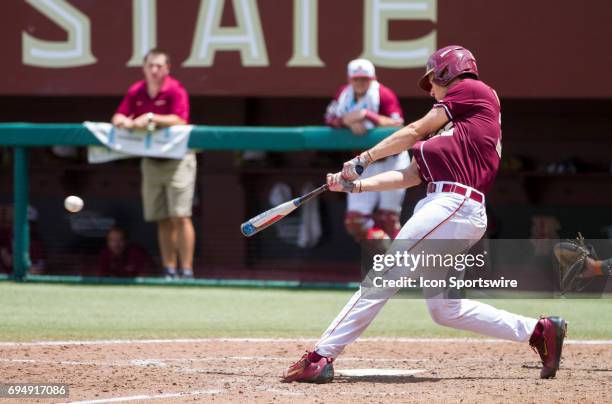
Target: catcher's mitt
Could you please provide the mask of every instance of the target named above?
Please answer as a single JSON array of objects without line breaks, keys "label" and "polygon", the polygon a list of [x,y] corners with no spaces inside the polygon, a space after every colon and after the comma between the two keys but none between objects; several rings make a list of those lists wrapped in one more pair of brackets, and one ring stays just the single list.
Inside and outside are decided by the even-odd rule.
[{"label": "catcher's mitt", "polygon": [[560,288],[562,294],[569,292],[579,292],[587,286],[591,279],[586,279],[582,278],[582,273],[585,269],[587,258],[598,259],[597,255],[592,245],[586,244],[582,235],[578,232],[578,237],[574,240],[567,240],[556,244],[553,248],[554,254],[559,263],[560,277]]}]

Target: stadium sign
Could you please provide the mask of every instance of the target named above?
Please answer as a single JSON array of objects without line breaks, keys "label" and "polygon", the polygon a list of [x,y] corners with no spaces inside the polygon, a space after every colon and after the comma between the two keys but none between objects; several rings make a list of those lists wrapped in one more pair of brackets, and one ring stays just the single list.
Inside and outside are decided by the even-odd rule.
[{"label": "stadium sign", "polygon": [[[423,95],[414,84],[423,71],[428,55],[439,46],[457,42],[473,50],[488,81],[497,86],[505,96],[612,96],[612,82],[606,86],[581,83],[573,87],[561,86],[558,82],[566,82],[564,74],[586,71],[585,59],[566,57],[568,48],[578,55],[586,54],[612,33],[611,25],[603,21],[612,9],[608,2],[596,2],[576,16],[569,0],[554,1],[554,7],[522,0],[501,3],[484,0],[441,2],[437,0],[337,0],[324,2],[319,0],[167,0],[23,0],[6,4],[12,17],[0,28],[11,64],[3,78],[0,93],[46,95],[65,94],[120,95],[132,81],[139,78],[143,53],[154,47],[166,49],[173,57],[173,74],[183,82],[192,94],[250,96],[328,96],[343,81],[346,62],[352,58],[363,57],[372,60],[378,68],[379,77],[403,96]],[[516,75],[517,54],[528,57],[532,72],[546,66],[546,74],[531,83]],[[603,69],[612,68],[610,55],[603,57]],[[537,21],[526,18],[527,13],[547,17]],[[549,69],[556,60],[558,69]]]}]

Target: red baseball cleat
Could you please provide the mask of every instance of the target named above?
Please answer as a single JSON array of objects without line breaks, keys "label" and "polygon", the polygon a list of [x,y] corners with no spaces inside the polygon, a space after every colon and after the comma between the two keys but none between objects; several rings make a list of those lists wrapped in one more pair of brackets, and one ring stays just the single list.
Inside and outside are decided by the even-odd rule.
[{"label": "red baseball cleat", "polygon": [[542,361],[543,366],[540,373],[540,378],[546,379],[549,378],[554,378],[559,367],[562,351],[563,343],[567,330],[567,323],[562,317],[546,317],[542,316],[538,322],[532,335],[529,342],[531,347],[538,353]]},{"label": "red baseball cleat", "polygon": [[289,367],[284,373],[281,381],[288,383],[292,382],[313,383],[328,383],[332,381],[334,376],[333,359],[323,357],[317,362],[311,362],[308,358],[309,351],[301,357],[301,359]]}]

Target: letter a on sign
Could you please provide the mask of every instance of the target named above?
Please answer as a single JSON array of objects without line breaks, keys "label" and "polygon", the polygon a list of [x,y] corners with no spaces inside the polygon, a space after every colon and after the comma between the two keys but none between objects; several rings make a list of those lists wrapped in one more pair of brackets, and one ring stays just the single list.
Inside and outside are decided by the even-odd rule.
[{"label": "letter a on sign", "polygon": [[216,52],[222,50],[233,50],[240,51],[242,66],[268,66],[268,58],[256,0],[232,0],[232,4],[235,10],[237,25],[233,27],[221,27],[222,10],[226,0],[202,0],[199,13],[192,50],[188,59],[184,62],[183,66],[212,66]]}]

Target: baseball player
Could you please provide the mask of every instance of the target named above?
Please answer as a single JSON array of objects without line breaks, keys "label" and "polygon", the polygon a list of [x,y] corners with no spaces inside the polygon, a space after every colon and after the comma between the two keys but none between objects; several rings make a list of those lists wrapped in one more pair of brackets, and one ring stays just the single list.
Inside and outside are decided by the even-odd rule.
[{"label": "baseball player", "polygon": [[[341,87],[327,109],[325,117],[326,124],[333,127],[347,127],[356,135],[364,135],[368,130],[378,126],[388,127],[393,126],[402,126],[404,122],[401,108],[397,97],[392,90],[377,81],[374,66],[368,59],[354,59],[347,66],[348,83]],[[367,239],[382,239],[395,238],[400,228],[400,216],[405,193],[404,187],[380,192],[356,193],[347,195],[347,211],[345,217],[345,225],[348,232],[357,243]],[[408,152],[404,150],[396,155],[380,159],[367,167],[361,177],[366,178],[386,171],[406,168],[410,162]]]},{"label": "baseball player", "polygon": [[[433,53],[428,60],[425,73],[418,85],[436,100],[432,108],[424,117],[399,130],[370,149],[344,164],[342,172],[326,175],[330,190],[357,193],[412,187],[422,183],[427,184],[427,195],[416,205],[413,215],[402,228],[394,245],[401,243],[407,252],[420,247],[428,240],[451,240],[467,241],[467,247],[476,243],[483,235],[486,228],[485,195],[492,183],[499,165],[501,150],[500,104],[495,91],[478,79],[476,60],[470,51],[460,46],[448,46]],[[442,296],[427,296],[426,301],[432,319],[438,324],[507,340],[527,342],[538,352],[543,364],[539,377],[546,378],[554,377],[559,366],[566,325],[564,319],[557,317],[530,318],[500,310],[481,302],[465,299],[453,299]],[[357,291],[322,336],[314,348],[286,370],[282,380],[287,381],[326,383],[333,379],[333,362],[348,344],[358,338],[397,289],[387,288],[387,296],[375,299],[364,297],[364,289]],[[402,152],[411,148],[414,157],[407,169],[389,171],[366,179],[358,179],[355,169],[356,165],[368,166],[379,159]],[[430,135],[441,129],[446,129],[437,136]]]}]

